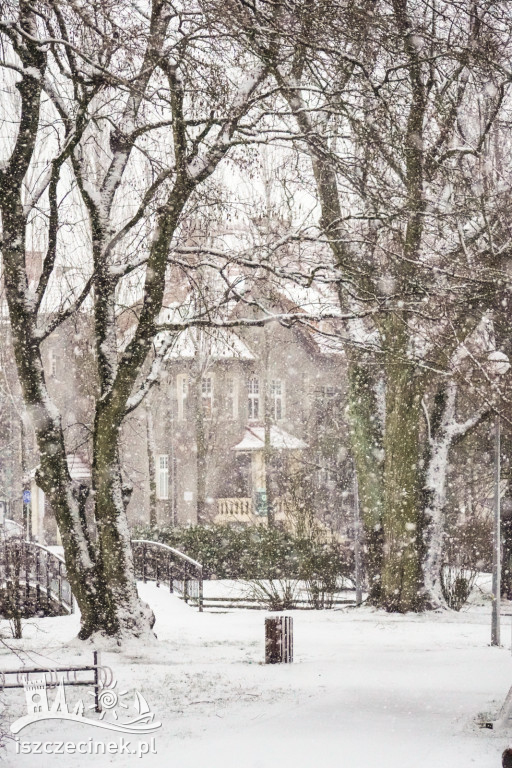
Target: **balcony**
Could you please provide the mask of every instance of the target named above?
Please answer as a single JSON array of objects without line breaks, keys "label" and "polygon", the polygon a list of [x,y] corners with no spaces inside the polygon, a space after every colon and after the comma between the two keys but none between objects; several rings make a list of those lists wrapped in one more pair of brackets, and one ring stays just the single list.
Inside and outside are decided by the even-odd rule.
[{"label": "balcony", "polygon": [[[214,519],[215,524],[224,524],[236,522],[243,522],[249,524],[266,524],[267,520],[266,514],[255,514],[252,499],[248,497],[234,497],[217,499],[217,513]],[[288,506],[289,502],[283,497],[274,498],[274,512],[276,521],[285,521],[290,511]]]},{"label": "balcony", "polygon": [[225,498],[217,499],[217,513],[215,517],[214,522],[218,524],[238,522],[254,523],[262,520],[253,514],[253,508],[252,499],[243,497],[235,497],[233,498]]}]

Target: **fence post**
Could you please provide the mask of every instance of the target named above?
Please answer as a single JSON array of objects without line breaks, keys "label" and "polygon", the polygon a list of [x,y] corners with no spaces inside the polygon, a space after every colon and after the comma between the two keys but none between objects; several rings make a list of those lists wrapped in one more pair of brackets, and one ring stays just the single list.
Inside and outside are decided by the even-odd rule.
[{"label": "fence post", "polygon": [[199,570],[198,587],[198,604],[199,612],[203,612],[203,597],[204,599],[203,590],[203,573],[202,568]]},{"label": "fence post", "polygon": [[278,617],[271,617],[265,618],[265,663],[269,664],[282,663],[291,663],[293,660],[293,618],[288,616],[282,616]]},{"label": "fence post", "polygon": [[40,564],[39,551],[37,548],[35,551],[35,577],[36,601],[35,606],[37,611],[42,611],[41,596],[40,573]]},{"label": "fence post", "polygon": [[62,573],[61,568],[62,564],[60,560],[58,562],[58,598],[60,607],[62,607]]},{"label": "fence post", "polygon": [[25,550],[25,564],[26,568],[25,572],[26,582],[26,586],[27,604],[30,600],[30,578],[32,563],[32,553],[30,552],[26,542],[25,542],[24,546]]},{"label": "fence post", "polygon": [[51,590],[50,566],[50,562],[49,560],[47,552],[45,555],[46,575],[46,600],[47,608],[48,614],[50,610]]},{"label": "fence post", "polygon": [[99,677],[100,653],[98,650],[93,651],[94,675],[94,689],[95,709],[96,713],[101,711],[101,707],[99,697]]}]

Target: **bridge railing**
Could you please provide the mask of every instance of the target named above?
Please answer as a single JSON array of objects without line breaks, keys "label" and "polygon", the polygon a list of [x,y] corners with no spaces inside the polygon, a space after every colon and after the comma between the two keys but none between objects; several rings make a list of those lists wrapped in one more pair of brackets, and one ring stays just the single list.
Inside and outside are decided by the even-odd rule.
[{"label": "bridge railing", "polygon": [[[31,606],[34,611],[42,610],[49,613],[56,603],[67,613],[74,613],[74,600],[63,557],[37,542],[27,541],[20,537],[9,536],[0,540],[0,588],[4,589],[21,609]],[[162,543],[146,540],[132,540],[132,545],[136,577],[145,581],[155,581],[159,587],[161,583],[168,585],[170,592],[176,592],[188,603],[195,604],[201,612],[203,608],[203,580],[202,565],[186,555]]]},{"label": "bridge railing", "polygon": [[170,592],[177,592],[185,601],[197,605],[199,611],[203,611],[203,572],[202,565],[198,562],[177,550],[162,543],[148,540],[131,540],[136,577],[146,582],[155,581],[158,587],[162,583],[168,585]]},{"label": "bridge railing", "polygon": [[19,537],[11,536],[0,541],[0,585],[13,594],[20,607],[32,604],[34,608],[48,611],[56,603],[67,613],[74,613],[74,602],[71,587],[67,577],[64,558],[37,542],[28,542]]},{"label": "bridge railing", "polygon": [[25,533],[24,526],[17,522],[9,518],[5,518],[3,525],[3,532],[6,537],[24,537]]}]

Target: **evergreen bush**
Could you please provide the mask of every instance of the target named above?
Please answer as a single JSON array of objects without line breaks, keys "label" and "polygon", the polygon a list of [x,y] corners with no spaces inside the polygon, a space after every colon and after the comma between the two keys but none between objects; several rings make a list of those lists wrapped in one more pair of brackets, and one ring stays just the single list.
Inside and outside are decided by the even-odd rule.
[{"label": "evergreen bush", "polygon": [[299,538],[280,526],[269,529],[265,525],[242,527],[223,525],[175,527],[166,526],[139,527],[134,530],[133,538],[157,541],[168,545],[199,561],[203,566],[205,578],[256,580],[267,579],[297,579],[305,581],[310,595],[317,594],[317,602],[324,603],[323,595],[335,592],[341,577],[353,577],[353,553],[338,542],[322,542],[316,539]]}]

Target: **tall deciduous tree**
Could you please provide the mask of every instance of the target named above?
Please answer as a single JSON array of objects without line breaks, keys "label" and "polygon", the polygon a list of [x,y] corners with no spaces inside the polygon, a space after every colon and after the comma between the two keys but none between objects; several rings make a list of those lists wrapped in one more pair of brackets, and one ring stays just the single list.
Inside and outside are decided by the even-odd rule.
[{"label": "tall deciduous tree", "polygon": [[[442,603],[439,585],[441,518],[449,442],[483,418],[481,408],[467,423],[454,422],[460,347],[476,330],[493,301],[511,249],[505,214],[510,191],[496,144],[500,119],[507,113],[509,80],[506,50],[510,39],[510,21],[501,3],[380,1],[357,4],[316,2],[248,3],[233,1],[229,7],[248,48],[266,62],[284,100],[275,109],[282,130],[295,130],[296,146],[309,155],[319,203],[321,236],[331,249],[340,305],[344,308],[379,307],[369,323],[358,319],[346,323],[351,348],[349,372],[353,451],[357,465],[367,544],[367,560],[373,601],[390,610],[404,611]],[[427,437],[423,414],[436,425]]]},{"label": "tall deciduous tree", "polygon": [[[152,613],[137,597],[126,512],[130,489],[124,486],[119,455],[119,431],[125,415],[137,407],[151,385],[167,348],[164,343],[152,363],[153,344],[164,299],[168,254],[179,235],[182,212],[225,157],[265,75],[266,66],[235,50],[233,41],[219,38],[209,26],[201,3],[183,5],[153,0],[146,13],[124,0],[96,1],[85,6],[58,0],[35,2],[4,3],[0,33],[4,41],[3,71],[12,74],[15,131],[8,141],[0,177],[3,271],[19,380],[35,429],[40,455],[38,481],[51,502],[62,538],[69,578],[82,614],[81,638],[98,631],[114,636],[143,636],[150,632]],[[48,393],[41,353],[41,343],[86,302],[92,308],[99,394],[91,414],[93,459],[92,495],[98,540],[92,541],[80,512],[79,489],[74,486],[68,469],[61,414]],[[59,215],[63,196],[69,193],[72,173],[89,221],[89,242],[79,242],[79,253],[86,265],[84,282],[71,298],[48,314],[41,309],[48,300],[56,267],[64,243]],[[27,279],[26,246],[37,207],[45,212],[47,249],[37,287],[32,292]],[[119,340],[118,301],[131,293],[125,278],[139,274],[140,290],[128,339]],[[142,221],[152,230],[149,242],[139,235]],[[51,141],[45,132],[49,121],[57,138]]]}]

